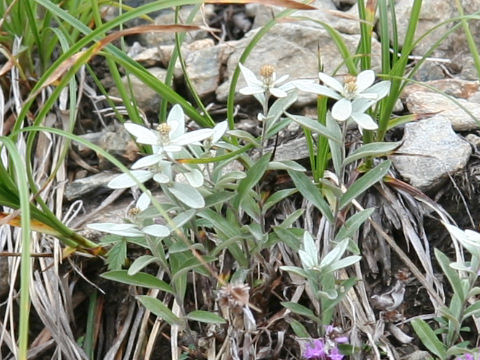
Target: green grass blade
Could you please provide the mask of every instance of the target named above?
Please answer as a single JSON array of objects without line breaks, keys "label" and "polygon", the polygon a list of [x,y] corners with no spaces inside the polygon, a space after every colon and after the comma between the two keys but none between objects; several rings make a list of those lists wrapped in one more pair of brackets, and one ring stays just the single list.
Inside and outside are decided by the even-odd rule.
[{"label": "green grass blade", "polygon": [[391,68],[391,64],[390,57],[391,59],[390,48],[390,26],[393,28],[392,31],[394,33],[393,37],[395,37],[396,25],[393,21],[391,23],[388,18],[388,11],[387,4],[386,0],[379,0],[378,6],[379,10],[379,21],[378,25],[379,29],[379,33],[381,41],[381,50],[382,72],[386,74],[390,73]]},{"label": "green grass blade", "polygon": [[26,170],[23,159],[20,155],[15,145],[11,139],[1,136],[0,140],[7,149],[15,175],[19,197],[19,203],[22,214],[21,218],[22,234],[21,266],[20,285],[20,310],[18,347],[19,346],[18,359],[27,359],[29,328],[30,298],[29,288],[30,290],[30,278],[32,274],[31,243],[30,214],[30,208],[28,186],[28,181],[26,177]]},{"label": "green grass blade", "polygon": [[342,209],[349,204],[353,200],[360,195],[365,191],[383,178],[387,173],[391,165],[391,161],[387,160],[378,165],[374,168],[370,170],[356,181],[349,187],[347,191],[340,199],[339,209]]}]

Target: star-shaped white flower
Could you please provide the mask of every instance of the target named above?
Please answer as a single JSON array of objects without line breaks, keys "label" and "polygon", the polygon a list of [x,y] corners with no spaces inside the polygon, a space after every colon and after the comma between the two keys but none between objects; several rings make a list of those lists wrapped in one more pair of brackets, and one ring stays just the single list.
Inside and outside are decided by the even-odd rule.
[{"label": "star-shaped white flower", "polygon": [[156,130],[149,129],[140,125],[132,123],[126,123],[124,128],[136,138],[137,143],[149,145],[152,145],[154,154],[172,153],[181,151],[184,146],[197,143],[210,137],[213,133],[213,129],[201,129],[185,133],[185,118],[183,110],[179,104],[173,106],[167,118],[166,122],[159,125]]},{"label": "star-shaped white flower", "polygon": [[279,98],[287,96],[287,91],[293,88],[289,83],[283,85],[279,85],[288,79],[289,75],[284,75],[277,79],[275,70],[272,65],[263,65],[260,71],[260,78],[259,80],[251,70],[239,63],[240,69],[244,78],[247,83],[247,87],[240,89],[239,92],[244,95],[251,95],[264,94],[267,92],[272,95]]},{"label": "star-shaped white flower", "polygon": [[357,76],[349,75],[345,76],[343,83],[332,77],[324,73],[319,73],[319,78],[324,85],[309,83],[300,83],[296,84],[297,88],[304,91],[312,92],[319,95],[330,97],[338,101],[333,105],[331,112],[334,119],[338,121],[345,121],[351,118],[362,128],[373,130],[377,129],[378,127],[371,117],[365,113],[366,110],[389,93],[390,85],[390,81],[382,81],[374,85],[375,78],[375,74],[373,70],[367,70],[360,72]]}]

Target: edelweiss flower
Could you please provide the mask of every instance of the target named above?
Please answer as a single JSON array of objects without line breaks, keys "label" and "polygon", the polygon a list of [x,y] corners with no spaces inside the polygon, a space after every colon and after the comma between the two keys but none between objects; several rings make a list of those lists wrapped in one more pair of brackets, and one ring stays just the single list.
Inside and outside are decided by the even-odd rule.
[{"label": "edelweiss flower", "polygon": [[140,125],[132,123],[125,123],[126,130],[136,137],[136,141],[141,144],[152,145],[154,154],[158,155],[160,154],[178,152],[182,150],[183,146],[193,144],[206,139],[213,135],[213,129],[201,129],[185,133],[185,124],[184,113],[180,105],[173,106],[167,118],[166,122],[159,125],[156,130],[152,130]]},{"label": "edelweiss flower", "polygon": [[[152,145],[153,153],[138,160],[133,164],[131,174],[138,182],[143,183],[152,178],[158,183],[165,184],[172,181],[172,175],[171,162],[167,160],[168,156],[172,153],[177,153],[183,150],[184,146],[188,145],[195,144],[206,139],[219,137],[218,130],[210,129],[201,129],[185,133],[185,117],[181,106],[177,104],[173,106],[167,118],[167,122],[159,125],[156,130],[152,130],[140,125],[126,122],[125,127],[136,139],[138,143]],[[138,184],[129,174],[121,174],[108,183],[108,187],[117,189],[131,187]],[[189,178],[195,178],[194,184],[199,184],[198,177],[193,175]]]},{"label": "edelweiss flower", "polygon": [[311,92],[338,100],[333,106],[331,113],[333,118],[338,121],[344,121],[351,119],[357,123],[359,127],[369,130],[376,130],[378,126],[369,115],[364,113],[368,108],[387,95],[390,88],[390,81],[383,81],[373,85],[375,78],[375,73],[371,70],[366,70],[361,72],[357,76],[349,75],[345,76],[343,83],[332,77],[324,73],[319,73],[319,77],[324,85],[304,83],[296,84],[300,90]]},{"label": "edelweiss flower", "polygon": [[252,71],[239,63],[240,70],[247,83],[247,87],[240,89],[239,92],[244,95],[250,95],[263,94],[267,92],[274,96],[279,98],[287,96],[287,91],[295,87],[289,83],[279,86],[278,85],[288,79],[289,75],[284,75],[277,79],[275,69],[272,65],[263,65],[260,70],[260,79],[258,79]]}]

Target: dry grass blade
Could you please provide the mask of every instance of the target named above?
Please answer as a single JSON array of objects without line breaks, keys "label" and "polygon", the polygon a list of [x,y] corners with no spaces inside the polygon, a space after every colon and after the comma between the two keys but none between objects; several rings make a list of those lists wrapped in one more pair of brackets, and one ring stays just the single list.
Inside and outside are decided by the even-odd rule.
[{"label": "dry grass blade", "polygon": [[39,272],[35,272],[35,279],[33,283],[31,294],[32,302],[37,312],[43,323],[48,329],[55,341],[57,347],[68,359],[86,359],[88,358],[84,351],[79,346],[75,340],[70,324],[72,320],[69,315],[63,303],[61,293],[65,296],[69,296],[67,291],[65,291],[61,282],[56,280],[57,279],[54,269],[43,272],[44,281]]},{"label": "dry grass blade", "polygon": [[119,350],[127,335],[129,331],[133,316],[136,304],[133,300],[128,307],[128,312],[121,326],[121,330],[115,340],[113,345],[108,351],[103,360],[113,360],[117,358]]},{"label": "dry grass blade", "polygon": [[280,6],[286,8],[302,10],[319,10],[315,7],[307,4],[299,3],[295,1],[291,0],[232,0],[206,0],[205,3],[222,4],[243,4],[258,3],[263,5]]}]

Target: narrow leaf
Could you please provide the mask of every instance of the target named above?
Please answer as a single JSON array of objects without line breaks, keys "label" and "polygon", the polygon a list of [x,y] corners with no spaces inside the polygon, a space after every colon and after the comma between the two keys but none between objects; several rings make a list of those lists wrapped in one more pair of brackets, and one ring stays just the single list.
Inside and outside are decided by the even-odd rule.
[{"label": "narrow leaf", "polygon": [[299,192],[304,196],[304,198],[311,202],[314,206],[318,208],[323,215],[328,219],[331,224],[334,221],[332,212],[329,206],[322,196],[321,192],[312,182],[310,178],[306,175],[302,173],[294,171],[288,170],[288,172],[294,183]]},{"label": "narrow leaf", "polygon": [[365,174],[353,184],[350,187],[345,194],[341,197],[340,202],[340,209],[342,209],[347,205],[354,199],[383,178],[387,173],[391,165],[391,161],[387,160],[378,165],[374,168],[369,171]]},{"label": "narrow leaf", "polygon": [[366,144],[357,149],[350,155],[344,160],[343,164],[344,166],[356,160],[371,156],[376,157],[382,156],[390,154],[401,145],[402,142],[378,142],[376,143],[372,143]]},{"label": "narrow leaf", "polygon": [[318,122],[318,121],[312,119],[304,116],[294,115],[287,113],[285,113],[288,117],[300,125],[309,129],[334,141],[338,143],[342,143],[341,139],[337,134]]},{"label": "narrow leaf", "polygon": [[439,249],[434,249],[435,256],[442,269],[454,291],[459,297],[462,303],[465,299],[465,294],[463,289],[462,282],[457,272],[450,267],[450,259],[443,253]]},{"label": "narrow leaf", "polygon": [[134,260],[134,261],[130,266],[127,273],[130,277],[136,274],[140,271],[145,267],[152,263],[156,262],[159,260],[157,258],[151,255],[142,255]]},{"label": "narrow leaf", "polygon": [[176,316],[165,304],[158,299],[144,295],[140,295],[142,296],[137,296],[137,298],[147,310],[151,311],[152,313],[161,318],[171,325],[181,325],[182,323],[181,319]]},{"label": "narrow leaf", "polygon": [[197,310],[189,313],[186,317],[190,320],[197,321],[205,323],[218,324],[222,324],[226,323],[226,320],[220,316],[214,313],[209,312],[207,311]]},{"label": "narrow leaf", "polygon": [[139,272],[133,275],[128,274],[127,270],[115,270],[117,271],[112,271],[101,274],[103,278],[135,286],[139,286],[149,288],[159,289],[166,292],[174,294],[172,287],[164,281],[159,279],[154,276],[150,274],[144,273]]},{"label": "narrow leaf", "polygon": [[169,188],[169,191],[179,200],[186,205],[193,209],[198,209],[204,207],[205,202],[202,196],[198,190],[188,184],[180,183],[176,182],[173,186]]},{"label": "narrow leaf", "polygon": [[338,232],[335,238],[337,241],[352,237],[352,236],[368,218],[375,210],[375,208],[368,208],[357,213],[348,218],[347,220]]},{"label": "narrow leaf", "polygon": [[270,160],[271,154],[269,153],[264,155],[259,159],[255,163],[247,172],[247,176],[243,179],[240,182],[237,189],[237,196],[233,200],[232,206],[236,209],[240,208],[241,203],[249,190],[253,188],[263,176],[268,166]]},{"label": "narrow leaf", "polygon": [[281,305],[288,309],[294,313],[304,316],[318,322],[319,321],[318,317],[316,317],[312,310],[304,306],[297,303],[291,302],[281,302]]},{"label": "narrow leaf", "polygon": [[439,340],[434,332],[430,327],[424,320],[418,319],[414,319],[411,323],[416,333],[420,338],[425,347],[441,359],[444,360],[447,358],[445,345]]}]

